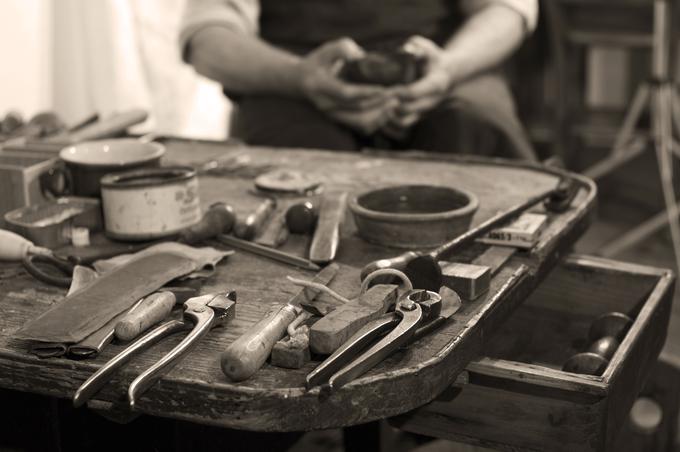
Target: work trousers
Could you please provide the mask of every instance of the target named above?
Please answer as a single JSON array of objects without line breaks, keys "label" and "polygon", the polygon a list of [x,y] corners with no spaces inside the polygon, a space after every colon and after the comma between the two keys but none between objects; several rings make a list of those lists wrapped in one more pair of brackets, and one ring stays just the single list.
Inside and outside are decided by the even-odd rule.
[{"label": "work trousers", "polygon": [[304,148],[354,151],[369,147],[382,149],[405,150],[419,150],[446,153],[457,153],[487,156],[496,155],[532,160],[536,158],[515,111],[514,102],[504,81],[495,73],[475,78],[456,87],[448,99],[426,114],[398,140],[379,133],[368,136],[361,134],[334,120],[317,109],[309,101],[270,95],[246,96],[239,100],[232,127],[232,135],[253,146]]}]

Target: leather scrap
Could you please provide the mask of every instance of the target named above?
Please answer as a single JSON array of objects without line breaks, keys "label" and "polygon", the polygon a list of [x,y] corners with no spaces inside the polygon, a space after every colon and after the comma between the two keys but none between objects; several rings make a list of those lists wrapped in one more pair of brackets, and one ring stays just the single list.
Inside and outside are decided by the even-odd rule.
[{"label": "leather scrap", "polygon": [[192,278],[211,277],[215,270],[215,266],[220,260],[233,254],[235,251],[228,251],[218,250],[212,247],[203,247],[199,248],[176,242],[163,242],[135,253],[119,255],[105,260],[99,260],[93,263],[93,267],[101,274],[105,273],[136,258],[159,252],[171,252],[181,254],[194,260],[197,265],[196,270],[187,275],[183,275],[183,278]]},{"label": "leather scrap", "polygon": [[[37,342],[31,345],[30,352],[42,359],[54,357],[61,357],[67,353],[68,347],[66,344],[53,342]],[[95,271],[87,267],[77,265],[74,269],[72,277],[72,282],[67,294],[69,295],[96,279],[98,275]]]},{"label": "leather scrap", "polygon": [[187,255],[174,252],[154,252],[136,257],[125,264],[108,271],[98,278],[70,295],[33,320],[28,322],[14,334],[15,338],[30,340],[71,344],[79,342],[103,327],[113,318],[122,312],[128,310],[136,301],[158,289],[173,279],[190,274],[199,268],[199,264]]}]

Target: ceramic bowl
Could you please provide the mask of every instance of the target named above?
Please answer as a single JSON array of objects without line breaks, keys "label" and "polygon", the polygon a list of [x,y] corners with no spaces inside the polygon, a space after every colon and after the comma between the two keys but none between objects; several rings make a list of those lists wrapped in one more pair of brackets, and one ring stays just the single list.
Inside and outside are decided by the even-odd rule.
[{"label": "ceramic bowl", "polygon": [[471,192],[461,189],[441,186],[425,185],[402,185],[376,189],[354,195],[349,201],[349,208],[352,213],[360,236],[371,243],[392,247],[413,249],[438,246],[454,238],[468,230],[473,216],[479,205],[477,197]]},{"label": "ceramic bowl", "polygon": [[155,167],[160,166],[160,160],[165,152],[165,147],[158,143],[124,138],[117,139],[90,141],[67,147],[61,150],[59,156],[64,161],[73,185],[72,192],[80,196],[100,196],[100,180],[105,174],[118,173],[138,168]]}]

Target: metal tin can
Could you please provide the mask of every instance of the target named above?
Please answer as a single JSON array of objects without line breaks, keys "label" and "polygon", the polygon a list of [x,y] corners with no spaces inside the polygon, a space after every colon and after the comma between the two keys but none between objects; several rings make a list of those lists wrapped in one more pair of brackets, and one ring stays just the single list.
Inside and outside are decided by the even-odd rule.
[{"label": "metal tin can", "polygon": [[141,169],[118,174],[108,174],[101,179],[102,204],[106,233],[110,238],[126,240],[144,240],[170,236],[200,221],[201,213],[198,189],[198,179],[195,169],[188,167],[165,167],[152,169]]}]

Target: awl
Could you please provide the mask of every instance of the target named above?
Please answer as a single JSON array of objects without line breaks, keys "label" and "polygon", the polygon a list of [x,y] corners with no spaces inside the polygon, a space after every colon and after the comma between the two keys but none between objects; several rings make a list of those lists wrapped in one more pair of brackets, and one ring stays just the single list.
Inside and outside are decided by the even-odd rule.
[{"label": "awl", "polygon": [[[275,343],[283,337],[289,324],[304,311],[299,303],[311,301],[321,291],[309,287],[301,290],[283,306],[270,312],[246,332],[232,343],[222,355],[221,360],[221,366],[224,373],[234,381],[241,381],[250,377],[263,365],[270,353]],[[335,276],[339,268],[337,264],[331,264],[319,272],[312,281],[326,286]]]}]

